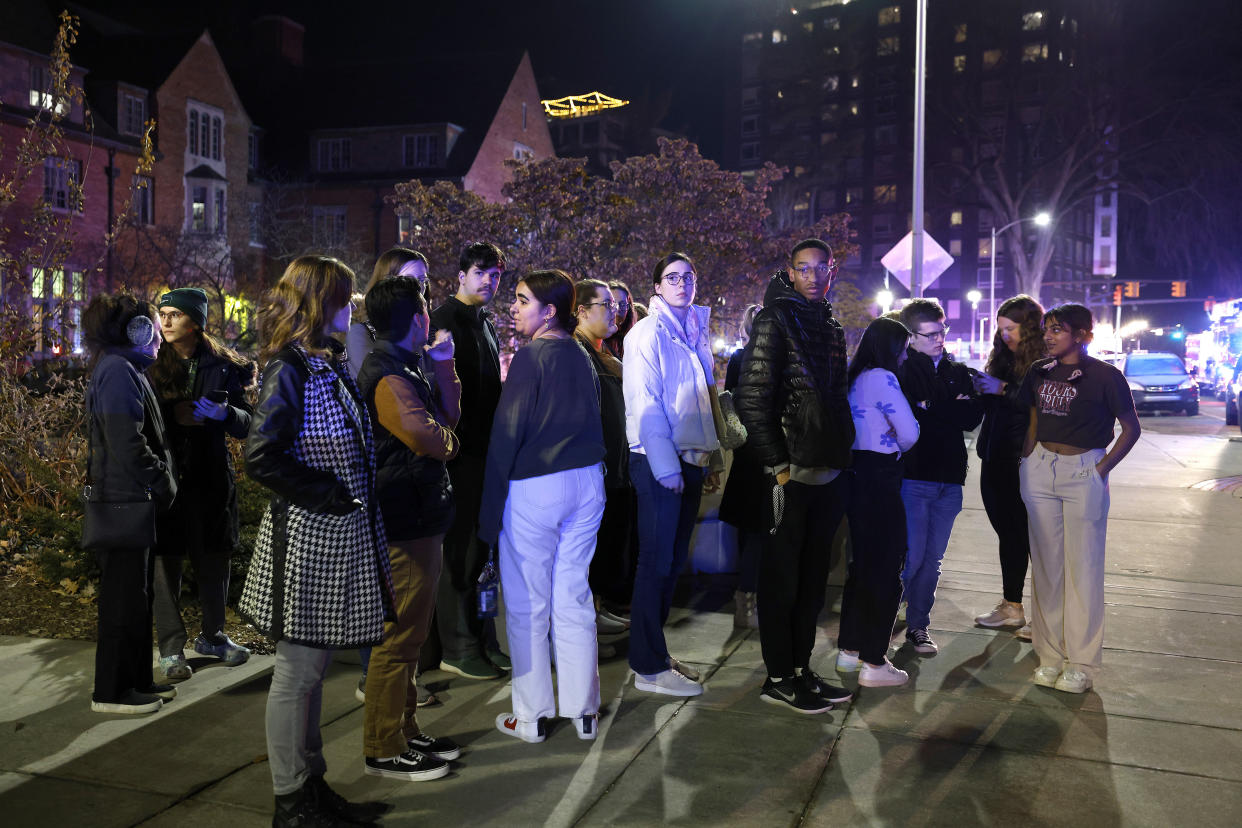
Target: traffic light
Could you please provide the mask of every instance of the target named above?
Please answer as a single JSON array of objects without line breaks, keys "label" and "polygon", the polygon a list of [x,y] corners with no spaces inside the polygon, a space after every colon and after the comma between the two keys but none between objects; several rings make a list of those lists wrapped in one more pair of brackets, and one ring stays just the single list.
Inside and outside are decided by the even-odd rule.
[{"label": "traffic light", "polygon": [[1179,281],[1173,281],[1171,293],[1172,297],[1177,298],[1182,298],[1186,297],[1187,282],[1183,280]]},{"label": "traffic light", "polygon": [[1122,304],[1122,285],[1116,285],[1113,294],[1113,306],[1119,306]]},{"label": "traffic light", "polygon": [[1124,283],[1124,296],[1127,298],[1138,298],[1140,294],[1140,282],[1136,281],[1128,281]]}]

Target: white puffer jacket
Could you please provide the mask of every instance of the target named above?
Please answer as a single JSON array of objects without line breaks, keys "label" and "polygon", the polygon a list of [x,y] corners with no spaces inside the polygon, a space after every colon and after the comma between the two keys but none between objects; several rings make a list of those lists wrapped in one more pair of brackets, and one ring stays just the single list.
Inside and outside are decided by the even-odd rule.
[{"label": "white puffer jacket", "polygon": [[707,383],[713,383],[713,360],[708,341],[709,308],[692,304],[684,328],[662,297],[653,296],[649,306],[650,314],[635,325],[625,337],[623,381],[627,437],[631,451],[646,454],[653,476],[661,479],[681,472],[679,456],[686,451],[709,453],[719,448]]}]

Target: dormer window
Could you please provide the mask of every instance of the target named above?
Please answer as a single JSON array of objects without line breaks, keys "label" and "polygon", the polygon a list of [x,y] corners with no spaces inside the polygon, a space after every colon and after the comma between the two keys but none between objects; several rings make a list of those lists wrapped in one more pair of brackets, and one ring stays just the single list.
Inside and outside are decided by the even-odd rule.
[{"label": "dormer window", "polygon": [[145,98],[129,93],[121,93],[119,111],[119,131],[123,134],[137,136],[143,134],[146,116],[146,103]]}]

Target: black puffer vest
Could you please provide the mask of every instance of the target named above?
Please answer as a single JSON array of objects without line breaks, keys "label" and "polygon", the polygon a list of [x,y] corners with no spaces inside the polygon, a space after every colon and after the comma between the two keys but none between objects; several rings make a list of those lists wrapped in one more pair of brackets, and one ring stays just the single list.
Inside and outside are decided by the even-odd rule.
[{"label": "black puffer vest", "polygon": [[398,376],[410,383],[431,415],[440,421],[439,404],[433,387],[423,373],[420,357],[397,347],[393,343],[379,339],[363,362],[357,380],[372,419],[375,441],[377,497],[389,541],[407,541],[444,533],[452,523],[455,514],[452,488],[445,463],[433,457],[417,454],[379,423],[375,403],[375,392],[380,380],[387,376]]}]

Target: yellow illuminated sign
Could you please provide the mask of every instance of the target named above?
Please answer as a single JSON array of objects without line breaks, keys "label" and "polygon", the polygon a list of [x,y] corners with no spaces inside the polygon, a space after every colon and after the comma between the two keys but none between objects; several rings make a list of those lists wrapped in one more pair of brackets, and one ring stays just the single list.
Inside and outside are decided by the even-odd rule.
[{"label": "yellow illuminated sign", "polygon": [[629,101],[613,98],[596,91],[581,95],[572,95],[556,99],[542,100],[545,113],[549,118],[570,118],[581,117],[601,111],[623,107],[629,104]]}]

